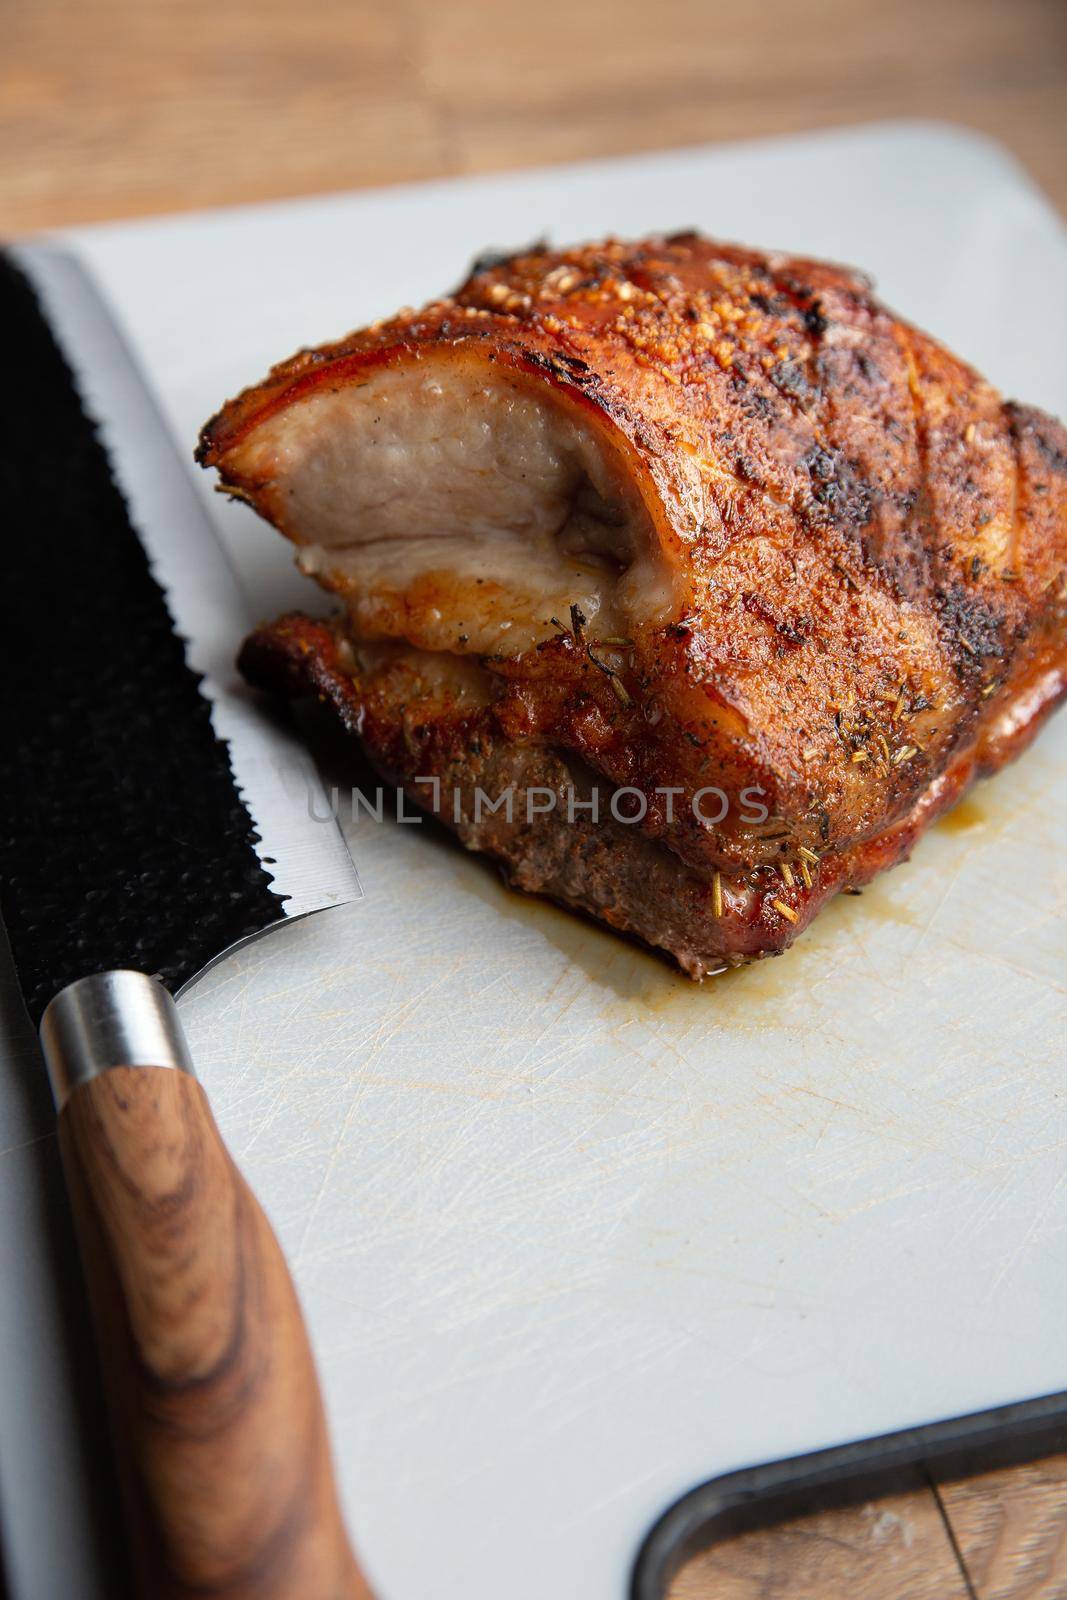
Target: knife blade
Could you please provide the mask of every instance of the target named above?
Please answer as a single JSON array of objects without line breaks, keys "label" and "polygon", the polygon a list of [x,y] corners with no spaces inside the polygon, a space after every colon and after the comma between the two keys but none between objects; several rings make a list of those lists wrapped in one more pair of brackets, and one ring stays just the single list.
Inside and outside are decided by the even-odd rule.
[{"label": "knife blade", "polygon": [[0,260],[0,322],[10,377],[0,392],[0,482],[10,530],[0,602],[6,685],[0,708],[0,905],[24,999],[39,1029],[59,1119],[60,1143],[98,1340],[141,1594],[162,1600],[209,1592],[257,1599],[367,1596],[339,1511],[317,1379],[294,1288],[269,1225],[226,1151],[190,1062],[172,997],[229,949],[287,919],[358,898],[361,886],[312,766],[289,730],[269,717],[243,689],[231,662],[248,622],[234,576],[157,408],[106,305],[78,262],[50,245],[27,245]]}]

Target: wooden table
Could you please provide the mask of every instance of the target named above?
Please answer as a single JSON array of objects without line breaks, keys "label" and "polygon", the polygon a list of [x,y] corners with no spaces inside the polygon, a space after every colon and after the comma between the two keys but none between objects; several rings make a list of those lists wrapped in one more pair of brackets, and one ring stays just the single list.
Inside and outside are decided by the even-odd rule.
[{"label": "wooden table", "polygon": [[[91,0],[0,0],[0,235],[91,220],[767,134],[902,115],[950,119],[986,131],[1012,148],[1061,208],[1067,211],[1067,3],[1063,0],[767,0],[743,6],[712,0],[551,0],[524,6],[477,0]],[[724,1544],[691,1564],[675,1585],[673,1600],[1003,1600],[1067,1600],[1066,1456],[956,1484],[919,1479],[911,1491],[857,1511],[828,1513]]]}]

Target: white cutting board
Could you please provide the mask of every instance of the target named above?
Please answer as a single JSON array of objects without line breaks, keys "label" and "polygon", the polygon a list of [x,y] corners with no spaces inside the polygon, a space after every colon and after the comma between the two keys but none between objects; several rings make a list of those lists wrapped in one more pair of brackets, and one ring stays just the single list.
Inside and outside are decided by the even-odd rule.
[{"label": "white cutting board", "polygon": [[[324,1381],[344,1497],[370,1577],[387,1600],[621,1600],[640,1537],[673,1499],[705,1477],[751,1464],[1067,1387],[1064,1139],[1067,721],[861,898],[836,902],[786,958],[694,987],[645,954],[556,910],[509,896],[486,868],[420,827],[362,824],[351,839],[367,899],[266,938],[214,970],[182,1004],[195,1055],[228,1141],[276,1224],[303,1294]],[[185,448],[216,403],[288,352],[452,285],[481,247],[695,226],[724,237],[848,260],[874,273],[888,302],[965,354],[1010,394],[1067,414],[1067,241],[1061,224],[1004,153],[977,137],[933,124],[904,125],[96,229],[68,235],[105,283]],[[53,1284],[35,1256],[34,1146],[0,1159],[0,1201],[20,1240],[5,1262],[3,1406],[9,1426],[0,1469],[18,1600],[97,1595],[77,1450],[51,1330]],[[272,532],[214,496],[210,506],[259,614],[317,600]],[[4,1145],[47,1131],[44,1097],[26,1102],[0,1077]]]}]

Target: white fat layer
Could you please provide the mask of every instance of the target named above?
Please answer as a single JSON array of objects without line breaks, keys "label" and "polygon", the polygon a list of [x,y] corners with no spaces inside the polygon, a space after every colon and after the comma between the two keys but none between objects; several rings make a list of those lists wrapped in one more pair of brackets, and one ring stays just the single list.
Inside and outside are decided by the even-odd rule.
[{"label": "white fat layer", "polygon": [[285,532],[301,544],[300,566],[342,594],[359,636],[404,638],[425,648],[514,653],[558,631],[554,618],[567,621],[575,604],[600,635],[627,635],[642,622],[663,620],[669,613],[670,585],[642,503],[590,431],[552,398],[483,363],[430,361],[381,370],[359,383],[312,393],[258,428],[243,464],[272,482],[277,516]]}]

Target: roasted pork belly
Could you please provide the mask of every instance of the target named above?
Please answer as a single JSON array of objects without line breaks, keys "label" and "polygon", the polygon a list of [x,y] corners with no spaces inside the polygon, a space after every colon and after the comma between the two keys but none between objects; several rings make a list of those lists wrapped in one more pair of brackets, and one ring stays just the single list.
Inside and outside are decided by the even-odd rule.
[{"label": "roasted pork belly", "polygon": [[454,828],[467,845],[497,857],[517,887],[549,894],[668,951],[691,976],[786,947],[832,893],[860,885],[907,854],[916,837],[976,776],[993,771],[1026,744],[1067,687],[1067,432],[1049,416],[1004,401],[968,367],[878,304],[866,280],[841,268],[724,246],[690,234],[558,251],[539,249],[482,264],[455,294],[294,358],[225,407],[203,430],[199,459],[297,545],[300,567],[339,597],[343,609],[327,624],[292,615],[256,631],[240,658],[251,681],[285,694],[325,699],[383,772]]}]

